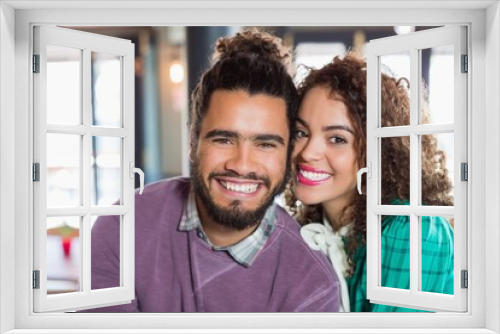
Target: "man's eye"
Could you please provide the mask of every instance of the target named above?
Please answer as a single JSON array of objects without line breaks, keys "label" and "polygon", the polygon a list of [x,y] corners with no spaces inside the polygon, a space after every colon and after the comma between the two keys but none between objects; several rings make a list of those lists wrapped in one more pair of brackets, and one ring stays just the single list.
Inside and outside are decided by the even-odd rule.
[{"label": "man's eye", "polygon": [[275,148],[276,146],[275,144],[271,143],[260,143],[259,146],[263,148]]},{"label": "man's eye", "polygon": [[305,138],[307,137],[307,133],[305,131],[301,130],[297,130],[295,135],[297,139],[298,138]]},{"label": "man's eye", "polygon": [[226,138],[217,138],[213,139],[214,144],[215,143],[227,145],[231,144],[231,140]]}]

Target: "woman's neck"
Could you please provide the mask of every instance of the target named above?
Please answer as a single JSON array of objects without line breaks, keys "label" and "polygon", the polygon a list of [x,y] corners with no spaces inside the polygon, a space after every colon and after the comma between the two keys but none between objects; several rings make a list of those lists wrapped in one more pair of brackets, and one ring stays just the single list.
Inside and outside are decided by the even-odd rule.
[{"label": "woman's neck", "polygon": [[328,202],[321,203],[323,211],[326,218],[332,227],[334,231],[340,230],[343,226],[347,225],[352,222],[344,216],[348,214],[345,210],[352,202],[352,200],[348,200],[344,198]]}]

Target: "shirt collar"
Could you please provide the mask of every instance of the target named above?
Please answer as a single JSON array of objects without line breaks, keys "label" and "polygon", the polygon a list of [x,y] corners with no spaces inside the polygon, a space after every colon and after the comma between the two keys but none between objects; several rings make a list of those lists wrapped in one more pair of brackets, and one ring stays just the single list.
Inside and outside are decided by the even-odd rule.
[{"label": "shirt collar", "polygon": [[250,235],[238,243],[227,247],[217,247],[212,244],[203,230],[197,209],[195,193],[191,190],[188,196],[183,213],[178,228],[181,231],[186,231],[197,230],[197,235],[214,250],[221,251],[225,251],[238,263],[246,267],[250,266],[260,252],[264,247],[269,237],[274,230],[276,219],[276,204],[274,203],[268,208],[265,215],[257,229]]}]

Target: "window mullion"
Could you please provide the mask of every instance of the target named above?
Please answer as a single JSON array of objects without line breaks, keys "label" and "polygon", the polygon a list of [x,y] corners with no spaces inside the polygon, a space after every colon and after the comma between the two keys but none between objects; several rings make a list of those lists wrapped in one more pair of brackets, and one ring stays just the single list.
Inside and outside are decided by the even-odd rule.
[{"label": "window mullion", "polygon": [[82,97],[82,124],[86,132],[82,137],[82,141],[81,172],[82,170],[81,186],[82,204],[85,214],[82,218],[82,234],[80,238],[80,243],[82,258],[80,266],[81,283],[83,287],[82,291],[90,294],[91,286],[91,236],[90,232],[91,228],[90,204],[91,192],[91,163],[90,159],[91,155],[91,135],[90,131],[91,113],[91,54],[89,48],[83,49],[82,74],[82,87],[81,91]]},{"label": "window mullion", "polygon": [[415,215],[414,210],[419,203],[419,193],[420,183],[418,170],[420,165],[419,143],[418,142],[419,138],[413,129],[419,124],[420,96],[420,74],[419,49],[412,48],[410,51],[410,126],[412,130],[410,136],[410,205],[411,209],[410,220],[410,290],[412,294],[418,292],[419,274],[418,266],[419,260],[419,256],[418,251],[419,247],[418,232],[418,216]]}]

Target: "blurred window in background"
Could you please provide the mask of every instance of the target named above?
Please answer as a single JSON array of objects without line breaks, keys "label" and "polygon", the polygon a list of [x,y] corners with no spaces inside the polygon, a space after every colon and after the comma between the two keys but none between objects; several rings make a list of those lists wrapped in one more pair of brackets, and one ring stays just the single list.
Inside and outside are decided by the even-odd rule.
[{"label": "blurred window in background", "polygon": [[306,76],[308,72],[308,68],[318,69],[331,62],[334,57],[343,55],[346,51],[346,47],[343,43],[334,42],[330,43],[299,43],[296,47],[296,60],[297,70],[295,80],[296,84],[300,83]]}]

